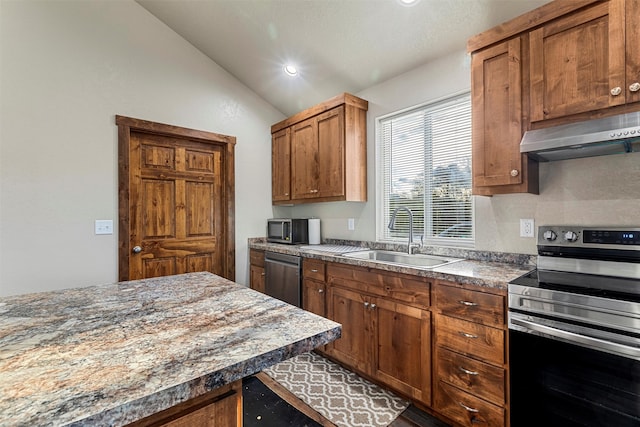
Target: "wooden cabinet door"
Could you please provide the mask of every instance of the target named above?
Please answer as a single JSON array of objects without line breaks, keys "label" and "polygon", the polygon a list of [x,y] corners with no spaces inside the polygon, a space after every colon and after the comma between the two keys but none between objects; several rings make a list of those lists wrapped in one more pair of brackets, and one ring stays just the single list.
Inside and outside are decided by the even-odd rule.
[{"label": "wooden cabinet door", "polygon": [[387,301],[379,298],[371,306],[375,334],[374,339],[374,355],[372,375],[376,378],[393,388],[427,405],[431,405],[431,313],[425,310],[394,302]]},{"label": "wooden cabinet door", "polygon": [[325,302],[326,287],[325,283],[316,280],[304,279],[303,281],[302,308],[315,314],[325,317],[326,315],[326,300]]},{"label": "wooden cabinet door", "polygon": [[328,345],[328,354],[351,367],[362,372],[368,372],[369,365],[368,361],[373,349],[371,344],[370,321],[369,298],[359,293],[337,287],[331,286],[328,291],[328,318],[342,324],[342,336]]},{"label": "wooden cabinet door", "polygon": [[291,127],[291,181],[292,199],[303,199],[317,197],[318,189],[317,142],[317,123],[314,116]]},{"label": "wooden cabinet door", "polygon": [[272,201],[289,201],[291,198],[291,184],[290,180],[291,174],[291,152],[290,129],[286,128],[272,135]]},{"label": "wooden cabinet door", "polygon": [[597,3],[591,7],[555,20],[535,30],[530,33],[530,70],[531,118],[532,122],[597,110],[623,104],[626,96],[625,79],[624,0],[610,0]]},{"label": "wooden cabinet door", "polygon": [[640,102],[640,22],[638,22],[640,15],[640,0],[626,0],[626,77],[627,103],[636,102]]},{"label": "wooden cabinet door", "polygon": [[291,141],[292,163],[291,176],[292,196],[294,200],[344,196],[345,192],[344,159],[344,106],[341,106],[303,121],[291,127]]},{"label": "wooden cabinet door", "polygon": [[345,158],[344,105],[317,116],[317,147],[318,191],[315,197],[330,197],[343,196],[345,193],[345,178],[344,174],[345,170]]},{"label": "wooden cabinet door", "polygon": [[474,194],[478,194],[476,188],[522,184],[524,175],[522,157],[519,148],[522,135],[521,60],[521,39],[516,38],[473,54],[472,59],[472,114],[473,180]]},{"label": "wooden cabinet door", "polygon": [[242,379],[181,403],[160,412],[126,425],[125,427],[189,427],[193,426],[204,427],[239,427],[243,426],[242,397]]},{"label": "wooden cabinet door", "polygon": [[254,265],[250,265],[250,288],[260,292],[265,293],[265,271],[264,267]]}]

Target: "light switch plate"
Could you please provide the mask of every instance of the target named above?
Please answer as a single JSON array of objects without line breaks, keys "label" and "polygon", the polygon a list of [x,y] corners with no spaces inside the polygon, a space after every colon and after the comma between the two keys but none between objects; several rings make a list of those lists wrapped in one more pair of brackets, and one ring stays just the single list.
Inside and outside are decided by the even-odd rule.
[{"label": "light switch plate", "polygon": [[351,231],[355,230],[355,219],[353,218],[348,218],[348,230]]},{"label": "light switch plate", "polygon": [[113,234],[113,220],[95,220],[95,234],[98,235],[108,235]]}]

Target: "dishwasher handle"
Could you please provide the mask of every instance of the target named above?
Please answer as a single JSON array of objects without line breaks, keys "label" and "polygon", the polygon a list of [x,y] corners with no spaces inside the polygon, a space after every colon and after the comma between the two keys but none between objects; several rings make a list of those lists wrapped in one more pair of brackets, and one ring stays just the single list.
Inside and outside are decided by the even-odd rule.
[{"label": "dishwasher handle", "polygon": [[273,252],[265,252],[265,262],[273,262],[300,267],[301,265],[301,257],[299,256],[279,253]]}]

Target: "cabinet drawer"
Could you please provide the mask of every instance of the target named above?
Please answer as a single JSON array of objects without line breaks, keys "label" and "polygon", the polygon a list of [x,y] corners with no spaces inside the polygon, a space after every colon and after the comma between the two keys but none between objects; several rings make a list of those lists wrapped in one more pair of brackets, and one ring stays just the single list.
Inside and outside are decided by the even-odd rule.
[{"label": "cabinet drawer", "polygon": [[501,326],[505,324],[504,296],[497,295],[438,284],[435,288],[435,297],[436,305],[442,313],[449,316],[462,318],[467,320],[492,326]]},{"label": "cabinet drawer", "polygon": [[389,274],[381,270],[363,268],[350,265],[335,263],[329,263],[327,269],[327,282],[332,284],[368,293],[421,307],[431,306],[430,290],[432,284],[424,278],[396,273]]},{"label": "cabinet drawer", "polygon": [[437,344],[468,356],[499,365],[503,365],[505,361],[505,330],[490,327],[438,314],[437,319],[436,330]]},{"label": "cabinet drawer", "polygon": [[257,250],[253,249],[250,249],[250,265],[256,265],[254,266],[264,267],[265,263],[264,258],[265,256],[264,251]]},{"label": "cabinet drawer", "polygon": [[483,398],[499,405],[505,404],[505,380],[504,369],[481,362],[442,348],[438,348],[437,371],[438,378],[442,381],[455,386],[472,394]]},{"label": "cabinet drawer", "polygon": [[492,404],[481,399],[473,396],[441,381],[438,381],[436,386],[435,401],[435,406],[437,410],[464,426],[474,427],[479,426],[496,427],[504,425],[505,419],[505,412],[503,408]]},{"label": "cabinet drawer", "polygon": [[325,265],[324,261],[315,259],[303,258],[303,278],[309,278],[325,282]]}]

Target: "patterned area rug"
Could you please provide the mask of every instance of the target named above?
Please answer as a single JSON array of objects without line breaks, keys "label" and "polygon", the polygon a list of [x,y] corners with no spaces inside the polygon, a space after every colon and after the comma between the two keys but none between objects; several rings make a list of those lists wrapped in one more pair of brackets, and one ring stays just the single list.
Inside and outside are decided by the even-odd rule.
[{"label": "patterned area rug", "polygon": [[357,375],[328,360],[314,353],[306,353],[280,363],[264,370],[266,374],[282,385],[307,404],[339,427],[386,427],[394,420],[409,406],[408,402],[381,388],[363,379]]}]

